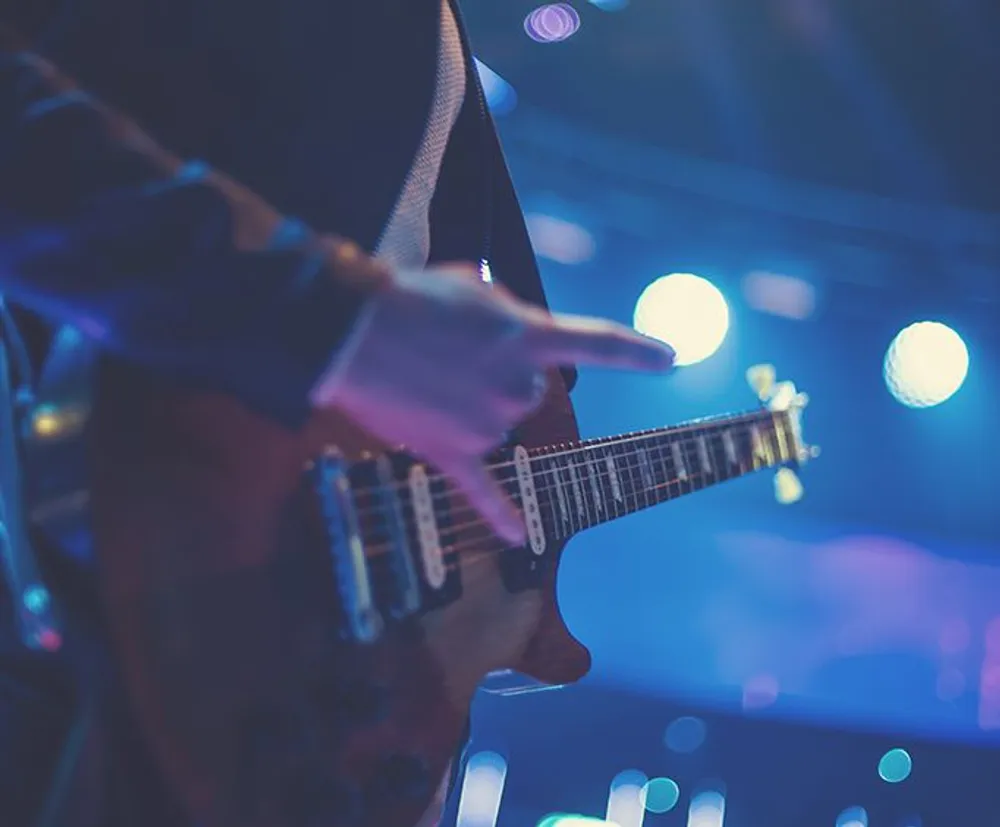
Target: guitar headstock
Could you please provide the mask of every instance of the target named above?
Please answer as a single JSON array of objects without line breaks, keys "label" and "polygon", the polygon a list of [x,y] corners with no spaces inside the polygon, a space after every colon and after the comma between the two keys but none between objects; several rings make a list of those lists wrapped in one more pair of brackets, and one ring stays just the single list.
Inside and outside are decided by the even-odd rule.
[{"label": "guitar headstock", "polygon": [[783,414],[787,423],[793,459],[777,471],[775,477],[775,496],[779,503],[789,505],[801,499],[804,493],[803,485],[794,469],[821,454],[819,447],[806,444],[803,437],[802,415],[809,402],[808,394],[798,390],[793,381],[777,381],[775,366],[768,364],[758,364],[748,369],[746,376],[748,383],[764,406],[774,414]]}]

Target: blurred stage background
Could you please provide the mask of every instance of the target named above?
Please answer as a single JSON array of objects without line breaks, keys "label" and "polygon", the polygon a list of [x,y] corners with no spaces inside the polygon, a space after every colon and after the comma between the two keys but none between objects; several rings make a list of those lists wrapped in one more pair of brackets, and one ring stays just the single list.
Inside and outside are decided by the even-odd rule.
[{"label": "blurred stage background", "polygon": [[[592,530],[572,542],[564,558],[559,595],[570,628],[594,653],[594,673],[582,686],[513,697],[481,696],[474,717],[472,760],[463,802],[452,801],[450,821],[468,827],[568,827],[606,818],[626,827],[665,825],[984,825],[1000,823],[1000,451],[995,437],[1000,399],[1000,168],[1000,6],[988,0],[584,0],[537,9],[524,0],[470,0],[463,6],[555,309],[614,317],[677,330],[695,356],[713,347],[695,334],[715,327],[726,334],[715,353],[663,380],[584,371],[574,395],[584,437],[640,429],[755,405],[744,370],[765,360],[810,394],[805,437],[824,451],[802,474],[806,497],[791,508],[776,504],[770,478],[758,475]],[[896,350],[894,395],[884,375],[887,349],[901,330],[918,321],[939,321],[958,336],[918,327]],[[715,293],[686,289],[681,279],[650,285],[669,273],[695,273],[722,292],[729,317],[720,321]],[[702,739],[680,751],[666,733],[677,717]]]}]

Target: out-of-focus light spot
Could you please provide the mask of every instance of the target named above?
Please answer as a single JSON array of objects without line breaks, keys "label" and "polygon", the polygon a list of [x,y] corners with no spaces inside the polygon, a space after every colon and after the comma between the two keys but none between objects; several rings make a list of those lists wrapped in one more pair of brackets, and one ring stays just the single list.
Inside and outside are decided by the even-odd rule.
[{"label": "out-of-focus light spot", "polygon": [[716,352],[724,340],[729,326],[729,308],[721,292],[709,281],[693,274],[675,273],[657,279],[644,289],[635,306],[633,325],[639,332],[665,342],[675,349],[677,357],[675,363],[679,366],[691,365],[703,361]]},{"label": "out-of-focus light spot", "polygon": [[866,810],[861,807],[851,807],[841,812],[836,821],[836,827],[868,827],[868,816]]},{"label": "out-of-focus light spot", "polygon": [[657,814],[665,813],[671,810],[678,802],[680,795],[679,787],[674,780],[666,777],[649,779],[645,787],[645,807],[647,811]]},{"label": "out-of-focus light spot", "polygon": [[629,3],[629,0],[588,0],[591,4],[605,11],[618,11],[627,7]]},{"label": "out-of-focus light spot", "polygon": [[59,632],[53,629],[45,628],[37,633],[37,642],[39,647],[49,652],[55,652],[60,650],[62,646],[63,640]]},{"label": "out-of-focus light spot", "polygon": [[645,795],[648,778],[641,771],[630,769],[619,773],[611,782],[606,815],[606,820],[624,827],[642,827],[645,815]]},{"label": "out-of-focus light spot", "polygon": [[601,824],[604,827],[620,827],[622,826],[602,819],[579,815],[558,813],[548,816],[538,823],[537,827],[596,827]]},{"label": "out-of-focus light spot", "polygon": [[747,302],[754,310],[796,320],[803,320],[809,318],[815,310],[816,302],[815,288],[807,282],[791,276],[760,271],[756,271],[748,274],[743,280],[743,291]]},{"label": "out-of-focus light spot", "polygon": [[904,749],[895,748],[888,751],[883,755],[878,764],[878,774],[885,781],[889,783],[900,783],[908,778],[912,769],[912,760],[910,756]]},{"label": "out-of-focus light spot", "polygon": [[525,218],[531,242],[536,253],[540,256],[559,263],[568,265],[579,264],[589,260],[594,257],[596,246],[593,238],[582,226],[548,215],[530,212]]},{"label": "out-of-focus light spot", "polygon": [[471,756],[468,760],[462,784],[456,823],[456,827],[495,827],[497,820],[507,772],[507,761],[496,752],[479,752]]},{"label": "out-of-focus light spot", "polygon": [[724,824],[725,806],[725,797],[721,792],[714,790],[707,790],[698,793],[693,797],[689,808],[688,819],[688,827],[720,827]]},{"label": "out-of-focus light spot", "polygon": [[40,585],[34,584],[25,589],[22,598],[23,604],[28,611],[34,614],[40,614],[46,611],[50,604],[50,595],[46,588]]},{"label": "out-of-focus light spot", "polygon": [[938,676],[936,682],[936,692],[937,696],[940,700],[948,702],[956,700],[964,694],[966,690],[966,678],[960,669],[950,668],[942,671]]},{"label": "out-of-focus light spot", "polygon": [[529,13],[524,22],[524,28],[529,37],[540,43],[550,43],[562,41],[570,37],[580,28],[580,16],[573,7],[566,3],[555,3],[542,6]]},{"label": "out-of-focus light spot", "polygon": [[691,753],[698,749],[705,741],[707,729],[705,723],[699,718],[691,716],[685,716],[675,719],[667,728],[664,735],[664,742],[669,749],[678,753]]},{"label": "out-of-focus light spot", "polygon": [[984,634],[984,643],[987,654],[992,655],[1000,655],[1000,617],[994,617],[987,623]]},{"label": "out-of-focus light spot", "polygon": [[965,344],[955,331],[941,323],[926,321],[910,325],[897,334],[887,351],[884,362],[884,375],[887,386],[894,397],[907,407],[922,408],[937,405],[948,399],[960,388],[966,377],[969,365],[969,355]]},{"label": "out-of-focus light spot", "polygon": [[34,412],[32,418],[32,428],[36,436],[43,438],[50,438],[59,435],[64,427],[64,418],[57,407],[50,405],[41,405]]},{"label": "out-of-focus light spot", "polygon": [[513,110],[517,102],[517,96],[513,87],[497,73],[477,58],[475,63],[479,76],[486,102],[492,113],[497,116],[502,116]]},{"label": "out-of-focus light spot", "polygon": [[979,684],[979,695],[978,724],[981,729],[991,731],[1000,729],[1000,659],[988,651],[981,670]]},{"label": "out-of-focus light spot", "polygon": [[744,709],[760,709],[770,706],[777,700],[779,693],[779,684],[776,678],[771,675],[764,674],[751,677],[743,683],[742,704]]},{"label": "out-of-focus light spot", "polygon": [[971,631],[968,623],[965,619],[958,617],[946,621],[940,629],[938,637],[939,646],[942,653],[952,655],[961,653],[967,649],[971,641]]}]

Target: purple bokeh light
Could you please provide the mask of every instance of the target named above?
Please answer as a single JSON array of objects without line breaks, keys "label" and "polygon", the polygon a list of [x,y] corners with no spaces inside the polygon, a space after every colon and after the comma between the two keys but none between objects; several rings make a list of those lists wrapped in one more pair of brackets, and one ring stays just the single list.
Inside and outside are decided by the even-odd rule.
[{"label": "purple bokeh light", "polygon": [[556,3],[542,6],[531,12],[525,19],[524,26],[526,32],[534,41],[542,43],[550,43],[562,41],[573,35],[580,28],[580,17],[576,10],[567,3]]}]

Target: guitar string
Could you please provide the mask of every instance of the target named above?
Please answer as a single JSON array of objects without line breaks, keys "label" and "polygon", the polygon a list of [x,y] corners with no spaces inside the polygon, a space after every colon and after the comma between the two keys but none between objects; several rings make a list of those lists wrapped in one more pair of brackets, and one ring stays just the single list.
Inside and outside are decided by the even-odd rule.
[{"label": "guitar string", "polygon": [[[588,511],[596,493],[593,489],[595,484],[601,488],[606,487],[613,490],[611,472],[606,468],[591,467],[597,473],[590,476],[582,475],[573,480],[557,482],[553,484],[536,485],[534,489],[536,495],[562,490],[567,493],[567,487],[574,489],[571,498],[579,511],[576,499],[578,492]],[[743,463],[752,462],[752,457],[734,463],[727,458],[720,464],[717,456],[711,470],[700,469],[675,478],[666,480],[666,484],[683,485],[692,475],[719,478],[724,481],[750,472],[742,469]],[[521,491],[516,477],[499,481],[504,491],[516,499],[521,499]],[[465,500],[462,505],[449,511],[450,518],[456,519],[470,513],[479,513]],[[654,485],[658,485],[652,466],[658,464],[669,474],[674,472],[669,472],[666,457],[661,456],[658,463],[652,457],[647,470],[653,479]],[[358,513],[368,516],[384,516],[384,510],[376,505],[359,507]],[[623,464],[620,469],[621,474],[638,470],[642,477],[643,465],[641,461],[635,464]],[[631,491],[630,496],[636,501],[652,488],[644,483],[641,489]],[[545,469],[534,474],[549,474],[556,478],[558,471],[567,471],[571,466],[563,466],[551,469]],[[412,501],[403,500],[401,507],[412,514],[415,510]],[[737,474],[726,472],[734,466],[740,466]],[[606,503],[603,489],[600,493],[600,503]],[[581,463],[571,468],[582,469],[587,466]],[[440,499],[445,499],[450,495],[446,492],[440,495]],[[595,509],[602,510],[606,507],[594,505]],[[787,461],[780,457],[776,464]],[[602,463],[593,463],[596,467]]]},{"label": "guitar string", "polygon": [[[653,429],[647,432],[639,432],[589,444],[579,443],[576,446],[547,453],[529,454],[529,462],[545,459],[553,459],[601,448],[613,448],[625,443],[635,443],[643,440],[667,437],[677,433],[688,432],[709,427],[710,423],[706,425],[681,426],[667,431]],[[763,424],[770,429],[769,418],[773,423],[773,412],[753,412],[724,420],[732,427],[746,428],[758,424]],[[409,488],[409,480],[394,480],[383,485],[361,487],[354,490],[361,492],[372,490],[383,490],[390,487]],[[517,461],[512,459],[486,465],[487,471],[495,471],[517,466]],[[447,475],[439,472],[435,472],[427,475],[427,481],[430,483],[448,479]],[[693,444],[700,438],[695,435],[677,440],[669,440],[685,446]],[[720,428],[703,436],[713,436],[721,432]]]},{"label": "guitar string", "polygon": [[[444,544],[441,552],[461,556],[461,561],[456,560],[445,564],[447,574],[466,571],[474,564],[495,559],[496,554],[508,550],[522,548],[528,551],[528,546],[512,547],[504,545],[502,540],[497,538],[485,521],[480,520],[469,524],[467,528],[479,528],[484,530],[484,535],[479,537],[465,537],[456,542]],[[386,582],[394,579],[391,572],[381,568],[369,573],[375,587],[385,588]],[[366,554],[366,560],[376,560],[387,557],[394,550],[390,546],[383,544],[370,547],[372,554]],[[691,479],[683,480],[678,479],[658,484],[646,491],[658,491],[681,482],[691,482]],[[572,534],[564,536],[555,529],[557,521],[553,519],[553,536],[546,535],[546,539],[553,540],[557,542],[568,539]],[[739,477],[757,470],[751,457],[751,467],[744,471],[741,462]],[[695,472],[694,476],[711,476],[706,472]],[[446,532],[459,531],[459,527],[447,527]],[[646,504],[647,507],[659,502]],[[726,480],[713,480],[717,482]]]},{"label": "guitar string", "polygon": [[[501,540],[494,535],[484,524],[480,526],[487,529],[485,536],[478,538],[468,538],[458,542],[442,546],[442,551],[461,556],[461,560],[446,564],[446,572],[450,574],[466,570],[473,564],[495,559],[496,554],[504,551],[521,548],[527,550],[527,547],[510,547],[503,545]],[[369,575],[373,577],[373,584],[377,586],[385,586],[387,580],[391,581],[393,577],[391,572],[383,570],[377,570]],[[569,536],[546,537],[557,541],[569,539]],[[373,556],[377,559],[386,556],[389,550]],[[669,482],[656,487],[660,488],[673,483]]]},{"label": "guitar string", "polygon": [[[585,440],[570,447],[547,453],[532,454],[529,448],[529,460],[556,458],[583,451],[606,447],[610,448],[626,443],[657,438],[668,438],[675,434],[687,433],[703,429],[718,432],[725,429],[719,427],[725,424],[729,427],[744,427],[755,424],[764,424],[768,427],[774,427],[769,423],[774,423],[776,414],[781,413],[765,409],[732,416],[726,416],[689,423],[666,429],[652,429],[614,437],[604,441],[595,441],[587,445]],[[493,471],[516,466],[517,460],[511,459],[487,465],[487,470]],[[394,486],[402,488],[410,486],[408,481],[393,480],[383,485],[369,486],[370,489],[380,489]],[[447,474],[432,472],[427,475],[428,482],[436,482],[447,478]],[[690,442],[698,436],[678,441]],[[372,462],[372,460],[363,460],[360,462]]]},{"label": "guitar string", "polygon": [[[635,442],[656,437],[656,432],[650,432],[649,436],[634,436],[618,438],[614,441],[545,454],[536,454],[528,458],[530,464],[566,456],[570,457],[568,465],[562,467],[580,469],[587,462],[593,460],[582,456],[575,463],[573,455],[604,448],[612,448],[626,441]],[[393,480],[382,485],[362,486],[353,489],[355,494],[376,493],[397,490],[410,490],[410,480]],[[765,424],[765,436],[769,436],[769,431],[777,431],[777,426],[767,425],[767,416],[759,421],[755,420],[737,423],[725,430],[742,429],[738,435],[745,436],[756,424]],[[684,450],[696,445],[701,439],[721,437],[721,430],[677,440],[671,440],[669,444],[677,444]],[[487,465],[486,470],[491,472],[508,468],[516,468],[517,463],[512,460]],[[444,473],[431,473],[426,478],[428,483],[443,481],[447,484],[451,479]],[[636,446],[636,450],[629,452],[631,456],[638,457],[638,450],[652,450],[661,451],[667,448],[667,444],[654,446]],[[454,495],[455,491],[432,492],[433,500],[440,500]],[[630,459],[629,455],[612,455],[612,459]],[[603,456],[597,461],[606,461],[607,453]]]},{"label": "guitar string", "polygon": [[[777,462],[745,470],[741,467],[738,473],[727,476],[712,472],[696,471],[684,478],[679,477],[655,484],[644,489],[647,499],[649,495],[657,496],[665,489],[675,486],[694,485],[696,477],[705,487],[744,476],[754,471],[780,464],[780,459]],[[561,533],[553,510],[552,529],[551,535],[546,532],[546,539],[559,540],[568,539],[574,532],[600,524],[603,520],[591,521],[589,512],[576,512],[576,526],[570,525],[570,535]],[[459,513],[475,515],[475,519],[441,528],[441,533],[464,532],[479,528],[487,531],[487,537],[495,537],[490,524],[470,507],[463,510]],[[366,545],[366,551],[370,559],[381,557],[396,550],[391,543],[380,542]],[[479,543],[485,538],[473,537],[464,537],[458,542],[441,545],[442,551],[460,551],[465,547]],[[638,503],[639,495],[634,495],[637,510],[659,504],[668,500],[657,500],[653,502]],[[623,516],[631,512],[626,510],[623,514],[615,514],[614,517]],[[505,548],[526,548],[526,546],[503,547]],[[543,511],[541,516],[544,524],[546,522]]]},{"label": "guitar string", "polygon": [[[466,535],[452,542],[442,544],[442,553],[453,555],[461,555],[461,565],[457,561],[446,564],[447,571],[452,572],[461,568],[467,568],[475,563],[494,558],[496,553],[503,550],[522,548],[528,551],[529,545],[510,547],[497,537],[487,522],[477,516],[477,519],[442,527],[442,533],[446,535],[460,532]],[[700,482],[708,485],[745,475],[757,469],[755,457],[751,456],[738,463],[738,472],[727,477],[714,468],[711,472],[700,470],[689,471],[686,478],[675,477],[630,493],[637,510],[663,502],[658,498],[662,492],[676,485],[681,489],[686,485],[693,486]],[[577,510],[575,522],[568,504],[565,512],[560,506],[560,513],[564,516],[563,524],[568,518],[570,533],[564,535],[565,527],[560,531],[560,521],[556,518],[555,501],[550,498],[551,520],[547,520],[539,502],[540,514],[547,540],[561,541],[570,537],[574,532],[601,523],[599,518],[596,523],[591,521],[589,509],[585,507],[583,514]],[[391,543],[375,543],[365,547],[366,560],[375,560],[389,556],[395,550]],[[536,487],[536,494],[550,494],[558,488],[574,485],[574,481],[568,481],[546,486]],[[766,465],[779,464],[783,461],[780,444],[775,433],[764,436],[776,438],[771,453],[776,459]],[[378,570],[371,572],[376,584],[381,584],[387,578],[391,579],[391,572]],[[637,462],[626,462],[623,471],[643,470],[636,454],[629,457]],[[384,512],[377,508],[358,509],[367,517],[384,516]],[[660,445],[654,449],[659,453],[660,465],[667,470],[666,459],[661,450],[666,446]],[[603,484],[610,484],[611,470],[606,468],[607,473],[597,473]],[[356,492],[374,499],[377,489],[370,488]],[[468,507],[455,511],[452,515],[476,514],[473,508]],[[694,439],[678,440],[685,448],[694,444]],[[514,478],[501,481],[503,485],[517,484],[517,480]],[[576,465],[571,461],[567,466],[563,466],[563,470],[573,467],[583,467],[583,463]],[[576,486],[584,487],[584,480],[575,481]],[[555,479],[556,475],[554,469],[546,469]],[[562,456],[576,451],[562,451]],[[508,492],[516,497],[519,491]],[[479,536],[468,536],[473,531]],[[640,506],[639,499],[647,501]],[[751,467],[743,469],[748,462]],[[709,437],[720,435],[709,433]],[[535,459],[548,458],[544,455]],[[413,507],[404,501],[403,505]],[[595,516],[599,512],[595,506]],[[652,473],[652,468],[646,469]]]},{"label": "guitar string", "polygon": [[[486,530],[485,536],[473,538],[464,538],[460,541],[442,546],[442,551],[462,556],[461,563],[446,564],[446,569],[450,573],[466,568],[469,564],[488,559],[494,559],[498,552],[526,547],[511,547],[503,545],[503,541],[496,537],[484,523],[480,522],[478,526]],[[384,571],[373,572],[375,585],[384,584],[386,579],[392,580],[392,573]],[[391,552],[391,548],[386,547],[374,555],[369,555],[367,559],[376,559],[385,557]],[[556,536],[546,538],[560,541],[569,537]]]},{"label": "guitar string", "polygon": [[[606,456],[582,457],[575,461],[572,456],[565,465],[555,465],[550,468],[532,468],[532,475],[536,480],[539,475],[549,474],[555,478],[560,471],[579,471],[592,465],[605,466],[604,470],[599,470],[603,480],[611,481],[611,471],[606,468]],[[365,486],[354,489],[355,496],[368,495],[376,497],[382,492],[404,493],[411,489],[407,481],[394,486],[388,483],[385,487]],[[622,473],[642,470],[643,463],[637,450],[626,455],[611,455],[612,459],[621,461],[621,467],[616,462],[616,470]],[[453,485],[445,475],[437,475],[439,479],[444,479],[447,487],[444,491],[431,492],[431,500],[436,505],[461,493]],[[573,479],[566,482],[547,483],[535,486],[536,494],[549,493],[558,489],[566,490],[573,487]],[[659,453],[659,465],[666,467],[668,458],[663,452],[668,448],[664,444],[648,448],[650,454]],[[675,441],[682,451],[687,451],[698,443],[700,436],[689,439]],[[531,464],[536,465],[557,455],[539,455],[531,458]],[[383,512],[382,507],[377,505],[368,510],[355,510],[359,516],[372,512]],[[517,482],[517,477],[497,481],[503,484]],[[686,465],[693,457],[682,456],[682,465]],[[715,450],[715,446],[706,445],[711,463],[711,452]],[[708,439],[721,438],[721,434],[707,434]],[[765,431],[761,436],[768,437],[773,435]],[[696,464],[701,462],[701,457],[695,456]],[[487,466],[487,470],[493,470],[496,466]],[[402,491],[392,492],[393,487]],[[562,452],[562,456],[574,452]],[[654,464],[651,457],[650,465]],[[780,449],[774,452],[780,454]],[[582,485],[582,479],[577,481]],[[670,461],[674,459],[671,454]]]},{"label": "guitar string", "polygon": [[[636,510],[658,503],[646,502],[640,505],[639,500],[650,496],[663,487],[678,486],[678,493],[687,493],[682,490],[685,485],[694,485],[696,479],[704,484],[714,484],[745,475],[758,468],[753,463],[753,456],[738,463],[738,472],[727,474],[716,468],[689,472],[686,477],[669,478],[662,483],[654,481],[654,486],[646,486],[637,491],[633,490],[631,496],[636,504]],[[580,503],[576,502],[576,491],[571,498],[576,506],[575,519],[567,501],[565,510],[559,505],[559,513],[564,516],[563,522],[569,522],[571,531],[576,529],[574,523],[579,524],[580,529],[598,524],[603,520],[592,521],[582,479],[576,483],[579,487]],[[474,508],[467,504],[451,512],[452,519],[460,519],[468,515],[475,519],[440,527],[441,532],[460,531],[480,526],[489,529],[489,525]],[[359,516],[378,520],[384,517],[384,510],[376,507],[358,507]],[[391,552],[391,546],[384,543],[374,543],[366,547],[374,552]],[[765,458],[764,467],[773,467],[785,461],[777,450],[774,461]],[[549,493],[564,484],[536,488],[536,493]],[[411,517],[413,513],[412,503],[402,502],[401,506]],[[551,498],[548,504],[555,523],[556,506]],[[515,499],[520,501],[519,490],[507,491]],[[540,516],[545,523],[545,510],[539,502]],[[609,474],[602,477],[602,482],[610,482]],[[505,480],[505,484],[516,483],[516,480]],[[751,467],[747,469],[742,468],[745,463],[750,463]],[[558,527],[553,525],[554,532],[558,533]],[[633,470],[640,466],[631,466]],[[583,512],[579,512],[582,504]]]}]

